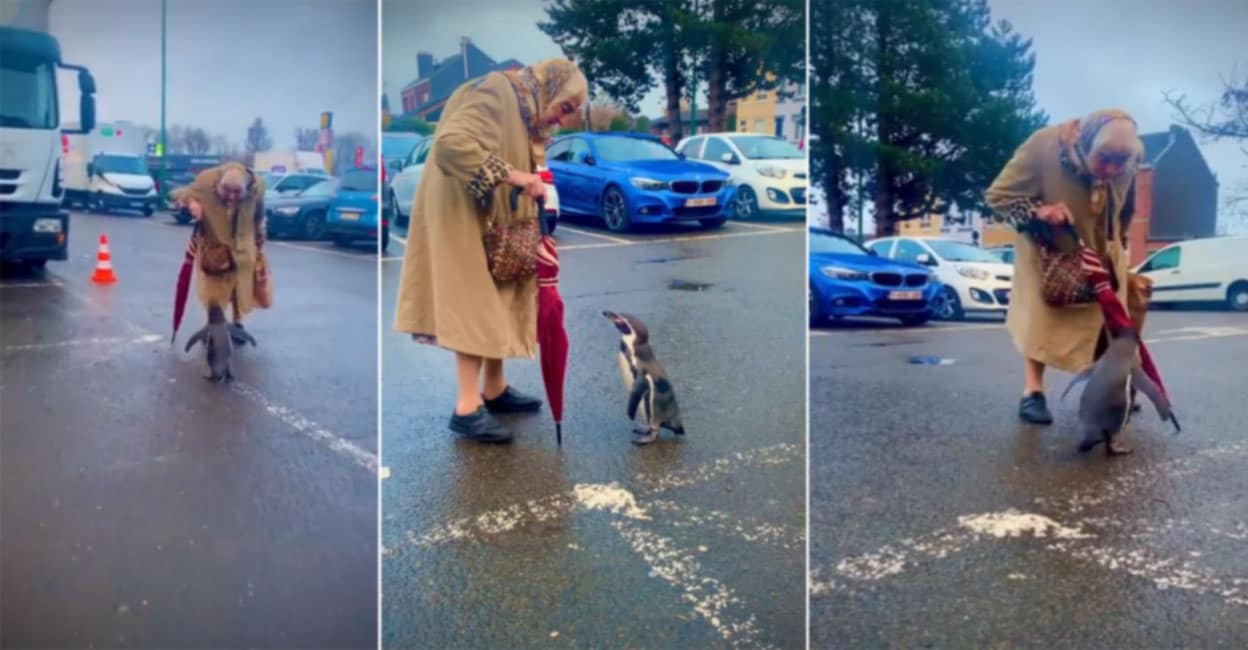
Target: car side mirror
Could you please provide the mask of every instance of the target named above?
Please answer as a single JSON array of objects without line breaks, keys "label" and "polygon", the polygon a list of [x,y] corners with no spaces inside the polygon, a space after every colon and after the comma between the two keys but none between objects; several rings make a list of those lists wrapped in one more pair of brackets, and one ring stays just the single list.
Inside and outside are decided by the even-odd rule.
[{"label": "car side mirror", "polygon": [[80,97],[80,130],[85,133],[94,130],[96,119],[96,107],[95,100],[93,95],[84,93]]},{"label": "car side mirror", "polygon": [[724,153],[721,157],[722,162],[731,165],[735,165],[740,164],[739,159],[733,153],[729,152],[730,153]]},{"label": "car side mirror", "polygon": [[583,160],[586,165],[593,166],[597,163],[596,162],[593,156],[586,154]]},{"label": "car side mirror", "polygon": [[937,264],[936,260],[928,253],[921,253],[914,259],[917,263],[922,265],[935,267]]},{"label": "car side mirror", "polygon": [[400,172],[403,168],[404,160],[400,159],[391,160],[387,167],[391,171]]}]

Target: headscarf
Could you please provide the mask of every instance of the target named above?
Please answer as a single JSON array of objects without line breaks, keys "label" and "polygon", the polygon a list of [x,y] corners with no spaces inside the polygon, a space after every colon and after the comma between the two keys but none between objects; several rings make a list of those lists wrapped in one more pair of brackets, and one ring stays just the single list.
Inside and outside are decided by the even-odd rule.
[{"label": "headscarf", "polygon": [[1137,134],[1137,125],[1134,119],[1124,111],[1116,109],[1106,109],[1093,112],[1081,120],[1076,119],[1063,123],[1060,127],[1060,134],[1062,165],[1090,186],[1090,206],[1094,214],[1103,215],[1107,206],[1110,186],[1117,178],[1105,179],[1097,177],[1093,172],[1093,164],[1102,154],[1125,153],[1129,155],[1118,177],[1134,175],[1143,158],[1144,146]]},{"label": "headscarf", "polygon": [[557,58],[541,61],[519,70],[512,70],[504,72],[515,91],[522,117],[527,126],[530,137],[534,166],[543,165],[545,161],[545,145],[552,127],[543,123],[543,119],[565,102],[571,101],[582,107],[588,95],[588,81],[576,65],[567,59]]}]

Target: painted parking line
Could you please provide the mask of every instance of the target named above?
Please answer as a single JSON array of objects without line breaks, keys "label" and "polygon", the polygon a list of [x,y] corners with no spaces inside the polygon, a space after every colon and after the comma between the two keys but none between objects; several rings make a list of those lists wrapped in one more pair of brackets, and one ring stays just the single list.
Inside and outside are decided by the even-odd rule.
[{"label": "painted parking line", "polygon": [[728,233],[681,236],[624,241],[620,243],[577,244],[559,247],[559,252],[592,249],[611,248],[629,246],[639,246],[725,239],[745,237],[753,237],[799,233],[802,231],[795,229],[778,229],[774,230]]},{"label": "painted parking line", "polygon": [[[1039,511],[1030,512],[1012,508],[994,512],[972,513],[954,518],[956,523],[921,535],[905,537],[875,549],[812,570],[809,577],[812,599],[834,592],[854,592],[924,565],[938,562],[981,544],[1023,539],[1041,540],[1044,549],[1151,582],[1159,590],[1176,590],[1221,598],[1226,604],[1248,607],[1248,576],[1220,576],[1199,562],[1200,552],[1188,552],[1169,557],[1140,546],[1112,546],[1097,541],[1105,537],[1135,541],[1166,531],[1221,537],[1233,543],[1248,541],[1248,528],[1237,526],[1228,531],[1214,526],[1200,526],[1187,519],[1167,520],[1159,526],[1143,524],[1135,518],[1100,517],[1084,515],[1089,508],[1108,505],[1139,494],[1144,485],[1198,475],[1212,462],[1248,459],[1248,443],[1233,443],[1204,448],[1191,455],[1144,467],[1139,467],[1058,498],[1037,497],[1034,502]],[[1009,579],[1029,579],[1025,574],[1011,575]],[[1143,527],[1145,535],[1134,534]]]},{"label": "painted parking line", "polygon": [[632,243],[632,240],[625,239],[588,230],[573,227],[561,224],[558,228],[558,230],[615,243]]},{"label": "painted parking line", "polygon": [[0,283],[0,289],[15,289],[30,288],[53,287],[60,287],[65,286],[61,283],[56,281],[38,281],[36,282],[8,282]]},{"label": "painted parking line", "polygon": [[372,262],[376,262],[376,257],[363,253],[353,253],[308,245],[281,241],[274,241],[270,240],[266,244],[282,247],[317,253],[333,255],[341,257]]},{"label": "painted parking line", "polygon": [[407,239],[396,234],[392,232],[388,235],[392,240],[406,247],[407,243]]},{"label": "painted parking line", "polygon": [[2,349],[5,354],[20,352],[26,352],[79,347],[133,345],[150,344],[165,340],[165,336],[153,334],[146,334],[135,338],[113,337],[97,337],[74,339],[52,342],[24,344],[6,346]]},{"label": "painted parking line", "polygon": [[234,392],[246,398],[254,404],[265,410],[268,414],[281,421],[296,432],[323,444],[329,449],[341,455],[374,474],[378,473],[379,463],[376,455],[291,409],[272,400],[261,391],[243,382],[235,381],[229,385]]},{"label": "painted parking line", "polygon": [[765,230],[782,231],[802,231],[804,228],[785,227],[766,224],[760,224],[742,221],[737,221],[730,222],[736,226]]}]

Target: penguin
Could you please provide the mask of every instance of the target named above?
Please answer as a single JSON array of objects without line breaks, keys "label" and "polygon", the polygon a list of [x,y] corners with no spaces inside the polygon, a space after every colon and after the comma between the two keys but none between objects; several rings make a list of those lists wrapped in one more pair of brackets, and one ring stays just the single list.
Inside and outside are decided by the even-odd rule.
[{"label": "penguin", "polygon": [[1177,433],[1181,428],[1168,400],[1159,387],[1140,368],[1137,356],[1139,337],[1137,330],[1128,328],[1110,342],[1106,351],[1092,366],[1075,376],[1062,394],[1063,400],[1075,384],[1087,381],[1079,405],[1079,424],[1083,437],[1078,449],[1082,454],[1105,442],[1107,455],[1113,456],[1129,454],[1133,451],[1116,440],[1129,418],[1135,389],[1142,392],[1152,401],[1162,419],[1172,422]]},{"label": "penguin", "polygon": [[640,446],[651,444],[657,440],[661,430],[665,428],[678,435],[685,435],[686,431],[682,422],[673,386],[649,343],[647,326],[635,316],[604,311],[603,315],[613,323],[621,335],[621,340],[618,361],[622,377],[629,395],[628,404],[629,419],[634,421],[640,409],[644,425],[633,430],[642,437],[633,440],[633,444]]},{"label": "penguin", "polygon": [[186,353],[198,342],[203,343],[210,372],[204,379],[219,383],[229,383],[233,381],[230,363],[233,350],[233,340],[223,310],[219,305],[211,304],[208,309],[208,323],[191,337],[185,348]]}]

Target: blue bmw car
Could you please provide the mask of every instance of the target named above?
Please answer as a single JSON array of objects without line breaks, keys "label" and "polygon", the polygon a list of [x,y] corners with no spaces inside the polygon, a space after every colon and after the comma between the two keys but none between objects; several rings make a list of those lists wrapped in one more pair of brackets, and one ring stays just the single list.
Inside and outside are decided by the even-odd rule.
[{"label": "blue bmw car", "polygon": [[872,316],[894,318],[909,326],[925,324],[932,316],[931,302],[942,287],[927,267],[905,262],[899,262],[879,257],[844,235],[820,228],[810,228],[809,233],[809,292],[811,325],[821,325],[829,318],[839,319],[848,316]]},{"label": "blue bmw car", "polygon": [[578,133],[556,139],[547,149],[547,165],[553,174],[562,212],[599,217],[611,231],[625,232],[635,223],[661,223],[677,221],[696,221],[709,228],[722,226],[727,219],[735,190],[729,181],[730,175],[708,164],[686,160],[655,137],[643,134],[614,132],[610,133]]}]

